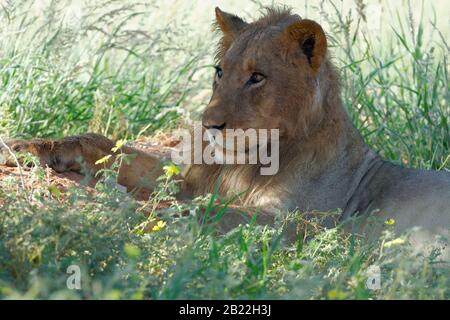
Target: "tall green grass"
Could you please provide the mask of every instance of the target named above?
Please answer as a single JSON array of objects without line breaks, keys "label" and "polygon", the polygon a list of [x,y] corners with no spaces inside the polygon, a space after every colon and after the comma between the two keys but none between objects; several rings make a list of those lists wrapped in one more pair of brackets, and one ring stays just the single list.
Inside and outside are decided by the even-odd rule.
[{"label": "tall green grass", "polygon": [[[179,119],[191,111],[198,115],[204,105],[210,92],[210,71],[214,41],[209,24],[214,16],[209,12],[207,22],[192,24],[189,11],[176,11],[172,18],[164,21],[157,1],[133,2],[121,2],[105,0],[75,5],[70,1],[5,1],[0,11],[0,131],[1,135],[29,137],[57,137],[89,131],[99,132],[115,137],[149,135],[160,129],[176,126]],[[353,10],[340,1],[322,1],[304,7],[303,11],[316,16],[328,32],[331,53],[342,74],[343,100],[353,119],[369,144],[384,156],[397,162],[417,167],[432,168],[449,168],[450,133],[448,123],[449,116],[448,47],[446,40],[447,31],[436,29],[436,16],[425,16],[408,2],[385,11],[378,31],[374,32],[369,25],[367,7],[364,1],[357,1]],[[258,17],[257,9],[267,3],[255,3],[252,13],[241,13],[246,18]]]},{"label": "tall green grass", "polygon": [[174,126],[182,111],[181,104],[195,93],[200,84],[192,82],[192,78],[201,67],[201,59],[205,54],[205,45],[198,39],[189,39],[188,29],[169,23],[163,27],[149,30],[145,28],[158,20],[156,3],[149,1],[144,4],[134,2],[98,1],[82,5],[83,13],[74,17],[70,16],[70,1],[6,1],[0,11],[0,106],[1,122],[0,133],[4,135],[30,137],[34,136],[49,137],[60,137],[65,135],[93,131],[115,136],[149,134],[158,129]]},{"label": "tall green grass", "polygon": [[[198,102],[194,97],[208,87],[210,79],[205,68],[212,63],[212,36],[204,36],[204,32],[209,32],[209,25],[185,25],[169,20],[167,25],[161,24],[156,0],[142,3],[107,1],[95,1],[70,10],[70,1],[43,1],[47,6],[38,6],[35,1],[6,1],[1,10],[0,67],[0,91],[1,135],[59,137],[63,135],[94,131],[117,137],[152,133],[159,129],[177,125],[176,120],[188,110],[201,110],[203,99]],[[428,168],[449,168],[450,133],[448,123],[449,116],[448,47],[444,34],[434,26],[436,18],[415,14],[409,2],[405,2],[404,8],[390,13],[392,20],[390,24],[383,24],[376,35],[368,28],[365,1],[356,1],[357,10],[346,10],[341,1],[323,1],[305,8],[305,12],[314,12],[327,29],[334,62],[340,67],[343,85],[343,100],[352,117],[368,143],[387,158],[409,165]],[[175,12],[182,20],[189,12]]]},{"label": "tall green grass", "polygon": [[[374,36],[367,28],[363,1],[356,1],[360,10],[345,15],[335,1],[330,3],[328,12],[322,9],[322,16],[332,28],[330,34],[331,44],[336,55],[336,61],[342,72],[343,100],[355,123],[367,142],[384,156],[399,163],[410,166],[435,169],[450,168],[450,132],[449,127],[450,111],[449,102],[448,55],[449,47],[441,32],[435,27],[436,17],[424,17],[423,10],[415,15],[409,1],[402,11],[398,9],[392,13],[394,21]],[[387,33],[384,37],[381,32]]]}]

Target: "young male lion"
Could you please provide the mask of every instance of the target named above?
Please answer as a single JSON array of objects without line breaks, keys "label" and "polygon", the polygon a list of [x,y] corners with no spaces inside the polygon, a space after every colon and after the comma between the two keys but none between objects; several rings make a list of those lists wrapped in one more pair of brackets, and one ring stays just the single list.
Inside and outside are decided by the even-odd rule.
[{"label": "young male lion", "polygon": [[[329,59],[326,36],[321,26],[314,21],[303,19],[287,10],[268,9],[267,14],[253,23],[248,23],[238,17],[216,8],[216,23],[222,34],[217,53],[218,64],[214,81],[212,98],[203,115],[202,122],[205,129],[279,129],[279,171],[274,175],[260,175],[260,164],[235,164],[191,165],[185,168],[183,191],[195,196],[212,192],[217,182],[220,195],[227,196],[239,193],[238,203],[248,209],[259,208],[258,219],[260,223],[269,223],[277,210],[299,210],[304,213],[342,209],[342,221],[353,216],[369,217],[374,216],[384,220],[393,218],[398,232],[418,225],[424,230],[416,235],[413,241],[424,242],[423,237],[448,233],[450,225],[450,173],[404,168],[384,161],[367,146],[351,122],[341,103],[338,74]],[[12,149],[27,151],[39,157],[43,163],[59,172],[80,170],[79,157],[93,170],[97,169],[95,161],[109,153],[114,143],[101,135],[87,134],[55,140],[8,141]],[[119,182],[130,190],[139,185],[143,178],[154,180],[162,173],[159,158],[125,146],[122,152],[138,154],[131,163],[120,167]],[[222,219],[233,226],[236,215],[226,214]]]}]

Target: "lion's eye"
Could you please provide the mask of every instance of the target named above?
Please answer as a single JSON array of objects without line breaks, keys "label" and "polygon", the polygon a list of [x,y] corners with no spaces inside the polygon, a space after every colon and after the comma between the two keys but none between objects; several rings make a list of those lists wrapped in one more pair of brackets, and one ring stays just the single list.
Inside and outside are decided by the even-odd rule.
[{"label": "lion's eye", "polygon": [[253,85],[261,82],[266,78],[263,74],[256,72],[254,72],[251,76],[249,80],[248,80],[246,84],[249,85]]},{"label": "lion's eye", "polygon": [[223,75],[223,71],[219,66],[215,66],[216,72],[216,80],[221,78]]}]

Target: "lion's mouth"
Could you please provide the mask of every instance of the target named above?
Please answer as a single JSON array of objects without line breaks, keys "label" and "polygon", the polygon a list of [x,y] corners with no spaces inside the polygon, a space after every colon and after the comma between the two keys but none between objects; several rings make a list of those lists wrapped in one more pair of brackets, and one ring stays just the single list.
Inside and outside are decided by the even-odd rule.
[{"label": "lion's mouth", "polygon": [[[211,144],[214,148],[223,152],[232,153],[237,153],[235,154],[243,153],[248,154],[253,151],[256,151],[260,149],[260,145],[259,143],[255,145],[251,146],[250,146],[246,144],[244,148],[236,148],[234,144],[232,147],[231,147],[215,142],[216,143],[211,143]],[[269,144],[266,145],[269,146]]]}]

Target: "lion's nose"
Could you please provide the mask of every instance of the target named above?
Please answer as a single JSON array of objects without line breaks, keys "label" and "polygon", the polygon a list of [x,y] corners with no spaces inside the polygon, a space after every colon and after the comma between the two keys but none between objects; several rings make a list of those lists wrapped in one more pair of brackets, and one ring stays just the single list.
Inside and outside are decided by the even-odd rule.
[{"label": "lion's nose", "polygon": [[202,118],[202,125],[207,129],[213,129],[222,130],[226,127],[226,123],[223,116],[220,112],[214,108],[210,108],[206,110],[205,111]]},{"label": "lion's nose", "polygon": [[215,125],[203,124],[203,126],[207,129],[214,129],[221,130],[225,128],[226,124],[227,123],[223,123],[220,125]]}]

